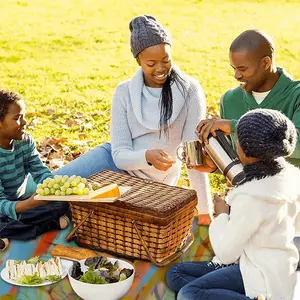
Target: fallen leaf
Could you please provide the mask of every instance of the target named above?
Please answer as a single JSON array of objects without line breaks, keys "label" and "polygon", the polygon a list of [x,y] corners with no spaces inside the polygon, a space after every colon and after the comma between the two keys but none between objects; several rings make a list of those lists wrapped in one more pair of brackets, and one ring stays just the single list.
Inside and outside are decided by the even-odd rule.
[{"label": "fallen leaf", "polygon": [[80,118],[84,117],[84,114],[80,112],[76,112],[74,116],[74,118]]},{"label": "fallen leaf", "polygon": [[35,116],[37,117],[41,116],[41,112],[37,111],[33,112],[26,112],[26,116],[29,118],[31,118]]},{"label": "fallen leaf", "polygon": [[50,160],[49,161],[49,166],[50,170],[54,170],[54,169],[62,167],[64,164],[64,159],[52,159]]},{"label": "fallen leaf", "polygon": [[89,136],[87,135],[88,134],[82,133],[78,135],[78,138],[83,139],[85,139]]},{"label": "fallen leaf", "polygon": [[75,120],[67,120],[65,123],[66,126],[71,127],[74,125],[75,125]]},{"label": "fallen leaf", "polygon": [[48,157],[49,160],[52,159],[50,160],[55,159],[64,159],[64,153],[59,151],[53,151],[55,152],[51,152]]},{"label": "fallen leaf", "polygon": [[38,123],[40,123],[39,119],[35,116],[33,118],[27,126],[28,129],[34,129]]},{"label": "fallen leaf", "polygon": [[[62,137],[58,138],[54,137],[47,137],[43,142],[37,142],[38,151],[43,162],[52,170],[60,167],[73,160],[82,154],[88,151],[90,149],[87,145],[88,141],[82,141],[78,140],[70,141],[66,138]],[[77,145],[76,150],[72,150],[69,146],[65,144],[66,142],[71,143],[73,147]]]},{"label": "fallen leaf", "polygon": [[92,129],[93,126],[92,123],[85,123],[84,122],[83,127],[87,129]]},{"label": "fallen leaf", "polygon": [[85,121],[78,119],[74,119],[75,124],[79,126],[80,125]]},{"label": "fallen leaf", "polygon": [[47,109],[47,113],[48,115],[52,115],[55,111],[56,110],[52,108],[48,108],[50,109]]},{"label": "fallen leaf", "polygon": [[45,138],[47,139],[40,144],[41,147],[45,147],[51,145],[63,143],[68,142],[68,138],[58,138],[53,137],[49,138]]},{"label": "fallen leaf", "polygon": [[87,144],[87,142],[86,141],[74,140],[72,142],[73,145],[80,146],[86,146]]}]

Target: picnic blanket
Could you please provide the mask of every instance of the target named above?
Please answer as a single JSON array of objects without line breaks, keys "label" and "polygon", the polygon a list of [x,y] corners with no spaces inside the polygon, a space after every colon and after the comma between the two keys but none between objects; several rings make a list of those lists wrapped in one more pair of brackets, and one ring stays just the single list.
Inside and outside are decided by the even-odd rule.
[{"label": "picnic blanket", "polygon": [[[175,299],[175,294],[166,286],[165,277],[168,266],[161,268],[156,267],[149,262],[138,260],[131,260],[135,267],[136,273],[132,287],[122,300],[144,299],[147,300],[168,300]],[[0,272],[4,267],[7,259],[13,259],[24,260],[34,256],[50,253],[55,244],[64,244],[70,246],[76,246],[76,242],[67,243],[65,240],[66,235],[70,232],[71,226],[65,230],[49,232],[35,240],[29,241],[12,241],[9,247],[6,251],[0,253]],[[21,287],[13,286],[0,279],[0,299],[7,300],[13,299],[22,300],[28,299],[29,300],[60,300],[64,299],[73,300],[77,300],[81,299],[73,291],[67,277],[57,283],[47,286],[34,288],[30,287]],[[205,261],[211,259],[213,254],[208,237],[208,226],[197,226],[197,218],[195,218],[193,224],[193,230],[195,238],[194,242],[190,247],[176,262],[191,261]]]}]

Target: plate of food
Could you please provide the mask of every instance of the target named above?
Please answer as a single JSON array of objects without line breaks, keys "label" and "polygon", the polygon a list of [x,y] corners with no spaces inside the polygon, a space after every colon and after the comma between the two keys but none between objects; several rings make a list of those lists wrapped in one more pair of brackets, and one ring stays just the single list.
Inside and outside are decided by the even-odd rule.
[{"label": "plate of food", "polygon": [[124,186],[119,186],[116,184],[111,184],[101,187],[100,183],[88,181],[86,178],[79,177],[74,175],[70,177],[66,175],[63,176],[59,175],[55,175],[54,178],[46,178],[42,183],[37,185],[37,194],[34,198],[35,200],[56,201],[73,201],[96,202],[113,202],[119,197],[128,191],[132,187]]},{"label": "plate of food", "polygon": [[49,285],[57,282],[65,277],[68,273],[70,266],[72,266],[72,262],[62,259],[58,257],[54,257],[47,260],[44,260],[37,256],[26,260],[7,260],[5,268],[1,272],[1,278],[5,281],[13,285],[31,287],[35,287]]}]

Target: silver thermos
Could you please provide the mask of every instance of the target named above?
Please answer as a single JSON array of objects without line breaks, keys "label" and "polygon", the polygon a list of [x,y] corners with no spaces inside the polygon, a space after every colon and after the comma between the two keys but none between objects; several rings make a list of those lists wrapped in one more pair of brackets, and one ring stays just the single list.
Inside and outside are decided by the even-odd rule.
[{"label": "silver thermos", "polygon": [[204,149],[217,166],[224,176],[226,176],[228,180],[233,184],[231,185],[236,185],[244,181],[245,177],[243,170],[243,166],[240,161],[236,153],[232,148],[230,143],[227,137],[219,129],[216,132],[216,138],[210,134],[208,137],[209,144],[204,145]]}]

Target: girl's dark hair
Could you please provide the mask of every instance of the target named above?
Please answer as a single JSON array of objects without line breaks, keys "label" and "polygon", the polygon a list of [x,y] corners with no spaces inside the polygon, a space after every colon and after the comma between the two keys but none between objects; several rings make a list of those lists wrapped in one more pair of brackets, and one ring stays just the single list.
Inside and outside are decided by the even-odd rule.
[{"label": "girl's dark hair", "polygon": [[22,97],[18,94],[12,91],[2,90],[0,90],[0,121],[3,121],[8,111],[10,105],[18,102],[23,99],[22,98]]},{"label": "girl's dark hair", "polygon": [[171,86],[175,83],[185,98],[186,92],[185,80],[180,76],[176,70],[172,69],[169,75],[168,76],[166,81],[163,86],[161,95],[160,100],[161,107],[160,112],[160,139],[163,132],[164,133],[168,140],[169,134],[169,121],[172,115],[173,111],[173,97],[172,93]]}]

